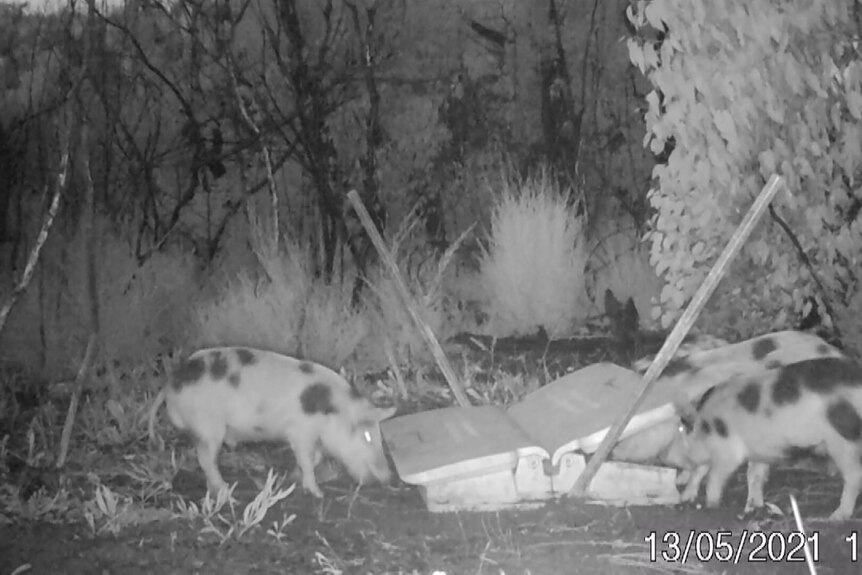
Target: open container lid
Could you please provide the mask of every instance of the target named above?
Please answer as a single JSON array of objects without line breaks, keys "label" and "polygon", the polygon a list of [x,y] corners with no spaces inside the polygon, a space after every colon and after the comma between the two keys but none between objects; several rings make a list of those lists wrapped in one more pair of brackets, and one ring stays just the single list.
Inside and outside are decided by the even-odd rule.
[{"label": "open container lid", "polygon": [[[514,469],[520,457],[531,454],[552,458],[555,465],[564,453],[579,450],[589,453],[596,449],[622,410],[640,389],[641,375],[613,363],[597,363],[566,375],[529,394],[506,410],[493,406],[443,408],[393,418],[382,422],[381,428],[400,477],[407,483],[422,484],[450,480],[502,469]],[[629,423],[622,437],[628,436],[675,416],[671,401],[675,390],[669,386],[662,386],[658,380],[637,414]]]}]

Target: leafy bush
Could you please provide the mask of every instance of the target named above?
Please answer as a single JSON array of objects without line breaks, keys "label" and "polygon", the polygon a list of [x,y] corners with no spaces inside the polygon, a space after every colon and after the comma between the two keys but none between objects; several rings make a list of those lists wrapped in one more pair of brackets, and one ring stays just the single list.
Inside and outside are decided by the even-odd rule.
[{"label": "leafy bush", "polygon": [[586,256],[582,221],[568,204],[568,194],[561,190],[548,172],[544,171],[526,180],[510,175],[501,176],[499,194],[489,190],[495,198],[493,212],[487,238],[488,245],[481,257],[480,269],[485,288],[490,331],[497,335],[522,335],[535,333],[542,326],[550,337],[557,337],[570,333],[576,321],[586,316],[587,308],[584,274]]},{"label": "leafy bush", "polygon": [[[727,319],[736,318],[738,330],[751,332],[786,327],[788,308],[799,311],[814,282],[802,256],[810,260],[838,308],[848,305],[859,291],[858,254],[862,245],[862,222],[858,217],[859,178],[862,158],[862,62],[854,34],[858,34],[852,1],[813,3],[800,0],[781,2],[657,0],[639,2],[630,17],[640,29],[666,32],[659,46],[656,36],[629,43],[630,59],[649,77],[656,89],[648,95],[647,128],[652,150],[659,154],[672,137],[676,144],[666,163],[653,170],[659,185],[649,193],[657,212],[649,239],[652,245],[651,261],[667,281],[661,295],[663,324],[670,326],[701,282],[762,186],[774,172],[784,178],[791,193],[778,195],[772,204],[775,211],[758,226],[711,302],[713,310]],[[788,223],[786,229],[775,225],[778,216]],[[788,230],[796,237],[798,248],[790,240]]]}]

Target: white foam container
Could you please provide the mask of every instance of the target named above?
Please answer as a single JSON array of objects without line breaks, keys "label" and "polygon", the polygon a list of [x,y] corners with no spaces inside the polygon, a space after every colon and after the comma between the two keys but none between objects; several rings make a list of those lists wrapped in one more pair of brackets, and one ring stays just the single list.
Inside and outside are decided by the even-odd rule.
[{"label": "white foam container", "polygon": [[[429,511],[487,510],[538,505],[547,500],[567,495],[586,465],[585,454],[595,451],[614,421],[640,388],[642,378],[634,372],[611,363],[598,363],[569,374],[529,394],[520,402],[504,410],[495,406],[443,408],[394,418],[382,423],[382,431],[397,471],[403,482],[419,486]],[[674,469],[610,461],[600,467],[587,492],[588,497],[610,504],[666,504],[679,502]],[[622,439],[675,416],[670,401],[674,390],[656,385],[625,429]]]}]

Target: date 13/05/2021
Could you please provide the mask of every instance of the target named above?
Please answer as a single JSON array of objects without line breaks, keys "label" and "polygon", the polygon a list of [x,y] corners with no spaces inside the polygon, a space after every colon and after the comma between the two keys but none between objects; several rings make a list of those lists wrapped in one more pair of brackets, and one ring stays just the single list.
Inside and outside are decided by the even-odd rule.
[{"label": "date 13/05/2021", "polygon": [[[820,561],[820,532],[812,531],[806,534],[799,531],[784,532],[780,531],[769,532],[746,529],[739,533],[728,531],[703,531],[691,530],[687,533],[674,531],[659,532],[651,531],[643,538],[648,546],[649,560],[676,563],[684,563],[694,560],[701,562],[719,561],[734,564],[760,562],[806,562],[806,546],[813,562]],[[851,563],[857,563],[862,535],[854,529],[843,540]]]}]

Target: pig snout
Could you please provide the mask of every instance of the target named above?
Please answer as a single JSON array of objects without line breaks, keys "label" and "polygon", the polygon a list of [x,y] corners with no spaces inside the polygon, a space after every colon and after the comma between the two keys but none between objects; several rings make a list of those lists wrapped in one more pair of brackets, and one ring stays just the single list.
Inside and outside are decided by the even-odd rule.
[{"label": "pig snout", "polygon": [[383,484],[391,484],[392,473],[388,462],[382,450],[378,453],[375,453],[368,468],[368,473],[366,481],[374,479]]},{"label": "pig snout", "polygon": [[651,427],[638,432],[620,441],[614,448],[612,452],[612,459],[637,463],[659,463],[678,467],[682,467],[679,455],[674,449],[674,444],[678,432],[679,422],[675,419],[661,422]]},{"label": "pig snout", "polygon": [[372,447],[373,452],[370,459],[370,463],[368,467],[369,479],[372,477],[381,483],[387,484],[391,482],[392,477],[392,473],[381,443],[381,444]]},{"label": "pig snout", "polygon": [[383,448],[378,421],[365,425],[360,426],[349,431],[334,445],[330,445],[331,449],[338,452],[336,455],[356,481],[365,484],[376,481],[385,484],[391,483],[392,473]]}]

